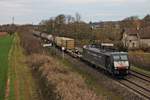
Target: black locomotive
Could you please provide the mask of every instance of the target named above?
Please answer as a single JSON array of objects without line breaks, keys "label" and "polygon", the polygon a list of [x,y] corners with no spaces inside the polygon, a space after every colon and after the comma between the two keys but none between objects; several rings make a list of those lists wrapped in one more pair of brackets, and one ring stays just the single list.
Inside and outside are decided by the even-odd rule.
[{"label": "black locomotive", "polygon": [[[93,45],[88,45],[90,46],[84,46],[83,50],[82,59],[84,59],[84,60],[97,66],[98,67],[99,67],[107,71],[113,75],[118,76],[124,76],[128,75],[130,67],[130,64],[128,58],[128,53],[126,52],[113,51],[109,50],[106,48],[105,49],[99,48]],[[108,46],[107,43],[106,45]]]}]

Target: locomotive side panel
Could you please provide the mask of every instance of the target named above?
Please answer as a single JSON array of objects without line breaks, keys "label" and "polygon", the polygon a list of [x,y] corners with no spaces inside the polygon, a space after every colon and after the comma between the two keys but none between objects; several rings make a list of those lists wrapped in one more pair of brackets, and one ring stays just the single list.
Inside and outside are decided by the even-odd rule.
[{"label": "locomotive side panel", "polygon": [[97,66],[98,67],[102,68],[106,70],[106,61],[105,58],[106,60],[106,55],[102,55],[102,54],[91,51],[87,49],[84,49],[83,52],[83,59]]}]

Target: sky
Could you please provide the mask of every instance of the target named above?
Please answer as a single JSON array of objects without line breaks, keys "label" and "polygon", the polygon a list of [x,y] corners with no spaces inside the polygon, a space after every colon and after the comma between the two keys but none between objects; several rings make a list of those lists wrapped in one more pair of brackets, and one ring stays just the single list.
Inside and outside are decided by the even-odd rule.
[{"label": "sky", "polygon": [[0,0],[0,24],[8,24],[12,23],[12,18],[14,15],[15,23],[16,24],[38,24],[41,20],[45,19],[49,19],[50,17],[54,17],[60,14],[63,14],[75,16],[75,13],[79,13],[81,15],[81,19],[84,21],[88,22],[90,21],[94,22],[105,21],[110,21],[121,20],[127,17],[132,16],[138,16],[142,19],[145,15],[150,14],[150,0]]}]

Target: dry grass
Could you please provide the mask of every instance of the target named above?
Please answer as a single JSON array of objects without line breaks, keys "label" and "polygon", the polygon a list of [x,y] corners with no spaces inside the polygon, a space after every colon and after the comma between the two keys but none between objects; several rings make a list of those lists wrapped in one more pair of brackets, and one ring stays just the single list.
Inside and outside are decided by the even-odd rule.
[{"label": "dry grass", "polygon": [[[51,57],[42,55],[34,54],[29,58],[28,62],[32,68],[40,73],[42,79],[43,77],[46,83],[47,88],[52,89],[51,85],[52,87],[53,85],[53,91],[55,95],[55,99],[58,100],[102,100],[103,98],[99,96],[96,95],[93,91],[88,88],[83,77],[77,73],[73,72],[68,68],[59,62],[55,59]],[[51,95],[52,97],[52,94]]]},{"label": "dry grass", "polygon": [[145,53],[141,51],[136,51],[134,52],[129,52],[129,57],[132,64],[143,69],[150,71],[150,53]]},{"label": "dry grass", "polygon": [[29,55],[33,53],[41,53],[42,51],[41,44],[39,40],[35,37],[33,36],[32,31],[27,30],[29,29],[20,28],[19,30],[18,28],[18,32],[20,37],[21,43],[20,41],[21,46],[25,49],[26,54],[30,54]]}]

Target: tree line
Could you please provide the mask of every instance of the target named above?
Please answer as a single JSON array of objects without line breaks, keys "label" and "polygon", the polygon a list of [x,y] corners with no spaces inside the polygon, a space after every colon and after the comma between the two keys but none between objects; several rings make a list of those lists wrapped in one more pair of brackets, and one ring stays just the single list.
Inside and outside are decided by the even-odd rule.
[{"label": "tree line", "polygon": [[[85,44],[91,42],[93,42],[92,43],[96,41],[103,42],[120,42],[120,41],[122,37],[122,32],[124,28],[141,28],[150,26],[150,15],[146,15],[143,19],[141,19],[137,16],[134,16],[128,17],[120,21],[103,22],[105,27],[100,28],[92,29],[91,24],[93,22],[87,23],[81,20],[81,15],[78,13],[76,13],[75,16],[68,15],[62,14],[59,15],[55,17],[51,17],[51,18],[46,20],[42,20],[39,24],[39,30],[43,32],[48,32],[46,33],[52,34],[56,36],[64,36],[76,39],[81,45],[82,43]],[[119,27],[114,27],[114,24],[116,24],[116,22]]]}]

